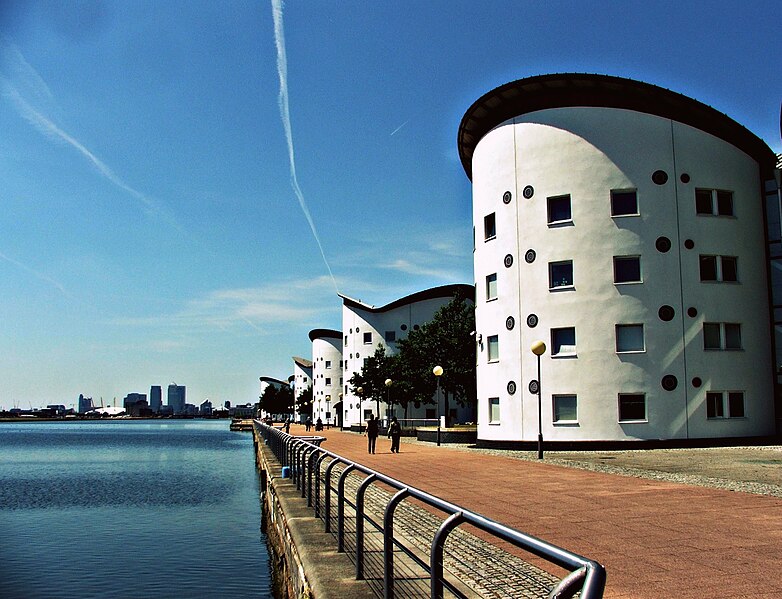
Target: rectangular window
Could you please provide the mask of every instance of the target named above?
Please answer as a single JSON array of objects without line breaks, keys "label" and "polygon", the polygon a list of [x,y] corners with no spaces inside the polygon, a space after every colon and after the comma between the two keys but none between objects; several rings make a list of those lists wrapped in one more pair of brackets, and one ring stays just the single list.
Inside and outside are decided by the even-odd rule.
[{"label": "rectangular window", "polygon": [[695,189],[696,213],[700,215],[734,216],[733,196],[733,192],[724,190],[704,189]]},{"label": "rectangular window", "polygon": [[425,413],[425,418],[428,419],[435,419],[436,417],[436,410],[433,408],[426,408]]},{"label": "rectangular window", "polygon": [[577,422],[577,395],[553,395],[553,420],[555,423],[568,422]]},{"label": "rectangular window", "polygon": [[493,423],[495,424],[500,423],[500,402],[499,398],[489,398],[489,423]]},{"label": "rectangular window", "polygon": [[551,329],[552,350],[551,356],[571,356],[576,354],[576,342],[575,327],[567,327],[564,328]]},{"label": "rectangular window", "polygon": [[646,421],[646,403],[644,394],[619,394],[618,398],[619,402],[618,408],[619,410],[619,422]]},{"label": "rectangular window", "polygon": [[348,344],[348,337],[346,334],[344,337],[344,345],[347,346]]},{"label": "rectangular window", "polygon": [[733,256],[723,256],[699,255],[700,279],[703,282],[737,282],[737,257]]},{"label": "rectangular window", "polygon": [[573,285],[573,263],[570,261],[553,262],[549,264],[549,288],[552,289],[572,287]]},{"label": "rectangular window", "polygon": [[331,367],[331,362],[330,360],[326,360],[325,363],[325,367],[326,369],[330,369]]},{"label": "rectangular window", "polygon": [[497,274],[495,273],[487,276],[486,279],[486,301],[497,299]]},{"label": "rectangular window", "polygon": [[738,350],[742,349],[741,334],[741,325],[737,323],[703,323],[704,350]]},{"label": "rectangular window", "polygon": [[565,195],[561,196],[551,197],[547,198],[548,214],[548,223],[552,224],[572,221],[571,208],[571,200],[570,195]]},{"label": "rectangular window", "polygon": [[397,341],[396,340],[396,336],[395,331],[391,330],[393,331],[385,331],[384,336],[385,341],[389,343]]},{"label": "rectangular window", "polygon": [[743,418],[745,414],[744,409],[744,393],[739,391],[720,392],[716,391],[707,392],[706,398],[707,418],[710,419],[735,418]]},{"label": "rectangular window", "polygon": [[327,377],[326,379],[325,377],[325,385],[331,385],[331,378]]},{"label": "rectangular window", "polygon": [[495,239],[496,235],[496,224],[495,213],[492,213],[484,217],[484,236],[485,240]]},{"label": "rectangular window", "polygon": [[372,333],[370,332],[367,332],[363,333],[363,343],[366,344],[371,344],[372,342]]},{"label": "rectangular window", "polygon": [[620,284],[627,283],[637,283],[642,282],[641,271],[640,256],[614,256],[614,283]]},{"label": "rectangular window", "polygon": [[645,351],[644,334],[644,329],[643,324],[616,324],[616,353],[631,352],[641,352]]},{"label": "rectangular window", "polygon": [[618,216],[639,215],[636,190],[611,190],[611,216]]},{"label": "rectangular window", "polygon": [[489,362],[494,362],[499,360],[499,348],[498,335],[487,336],[487,354]]}]

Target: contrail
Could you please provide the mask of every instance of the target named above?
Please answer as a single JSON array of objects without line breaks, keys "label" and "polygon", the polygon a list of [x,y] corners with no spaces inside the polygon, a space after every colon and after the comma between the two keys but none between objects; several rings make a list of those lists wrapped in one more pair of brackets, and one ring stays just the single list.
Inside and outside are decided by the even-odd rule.
[{"label": "contrail", "polygon": [[67,297],[71,299],[75,299],[60,283],[53,279],[6,255],[0,251],[0,259],[4,260],[31,274],[55,287]]},{"label": "contrail", "polygon": [[285,45],[283,22],[283,0],[271,0],[277,56],[277,64],[280,86],[278,101],[281,117],[287,141],[290,169],[291,184],[300,206],[308,222],[336,291],[339,292],[333,273],[327,259],[314,223],[297,180],[292,132],[289,108],[287,78],[287,61]]},{"label": "contrail", "polygon": [[402,129],[409,121],[409,119],[408,119],[394,130],[394,131],[391,132],[389,136],[393,136],[394,135]]}]

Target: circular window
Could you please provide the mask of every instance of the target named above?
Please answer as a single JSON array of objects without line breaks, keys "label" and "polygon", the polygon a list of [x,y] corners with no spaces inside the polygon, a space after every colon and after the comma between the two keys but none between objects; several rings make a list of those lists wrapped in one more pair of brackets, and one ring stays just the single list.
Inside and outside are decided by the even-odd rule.
[{"label": "circular window", "polygon": [[688,316],[692,318],[696,317],[698,313],[697,309],[694,307],[688,307],[687,312]]},{"label": "circular window", "polygon": [[504,204],[508,204],[510,203],[512,199],[512,195],[510,191],[506,191],[503,195],[503,202]]},{"label": "circular window", "polygon": [[360,358],[360,355],[357,351],[356,356],[357,359]]},{"label": "circular window", "polygon": [[350,359],[353,359],[353,355],[351,352],[350,357]]},{"label": "circular window", "polygon": [[359,327],[358,328],[357,326],[355,330],[357,334],[359,331]]},{"label": "circular window", "polygon": [[531,380],[528,386],[529,391],[533,394],[537,394],[539,391],[539,384],[537,380]]},{"label": "circular window", "polygon": [[668,180],[668,176],[666,172],[662,170],[656,170],[652,175],[652,180],[655,184],[660,185],[664,185]]},{"label": "circular window", "polygon": [[504,264],[506,268],[510,268],[512,266],[513,262],[513,257],[511,254],[507,254],[504,259]]},{"label": "circular window", "polygon": [[673,375],[666,375],[661,379],[661,384],[664,390],[671,391],[675,390],[678,385],[678,379]]},{"label": "circular window", "polygon": [[662,253],[667,253],[671,249],[672,245],[670,239],[666,237],[662,236],[656,240],[655,245],[657,250]]},{"label": "circular window", "polygon": [[523,197],[526,199],[530,199],[533,197],[534,193],[534,188],[530,185],[528,185],[523,188]]},{"label": "circular window", "polygon": [[530,264],[534,262],[536,258],[536,252],[532,249],[530,249],[526,251],[525,256],[525,261]]},{"label": "circular window", "polygon": [[351,327],[350,332],[351,335],[353,333],[353,329]]},{"label": "circular window", "polygon": [[682,173],[680,177],[681,182],[685,184],[689,183],[690,182],[690,178],[689,174],[685,173]]},{"label": "circular window", "polygon": [[516,391],[516,383],[513,381],[509,381],[507,385],[507,391],[509,395],[514,395]]},{"label": "circular window", "polygon": [[536,314],[529,314],[526,320],[527,324],[530,328],[533,328],[537,326],[538,322],[538,318]]},{"label": "circular window", "polygon": [[668,305],[662,305],[658,311],[658,315],[660,319],[667,322],[672,320],[675,316],[675,312],[674,308]]},{"label": "circular window", "polygon": [[413,330],[416,331],[418,331],[420,328],[420,326],[416,324],[416,325],[413,326]]},{"label": "circular window", "polygon": [[698,388],[700,388],[702,384],[702,381],[700,377],[695,377],[692,379],[692,383],[693,387]]},{"label": "circular window", "polygon": [[400,327],[400,328],[402,331],[406,331],[408,327],[407,326],[406,324],[402,324]]},{"label": "circular window", "polygon": [[508,330],[512,330],[514,328],[515,324],[515,320],[513,316],[508,316],[506,319],[506,327]]},{"label": "circular window", "polygon": [[690,239],[686,239],[684,243],[685,248],[689,250],[693,249],[695,246],[695,244],[693,240]]}]

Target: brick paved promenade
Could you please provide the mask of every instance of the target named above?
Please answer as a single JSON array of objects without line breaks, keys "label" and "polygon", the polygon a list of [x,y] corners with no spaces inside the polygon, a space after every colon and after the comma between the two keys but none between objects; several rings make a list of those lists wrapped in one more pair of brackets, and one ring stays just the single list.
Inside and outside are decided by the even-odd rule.
[{"label": "brick paved promenade", "polygon": [[[325,448],[457,504],[602,563],[608,570],[607,598],[728,598],[751,597],[766,599],[782,597],[782,499],[573,469],[551,465],[402,441],[401,454],[389,453],[390,441],[382,437],[378,441],[378,454],[368,455],[364,436],[333,429],[323,431]],[[303,427],[293,426],[290,433],[303,435]]]}]

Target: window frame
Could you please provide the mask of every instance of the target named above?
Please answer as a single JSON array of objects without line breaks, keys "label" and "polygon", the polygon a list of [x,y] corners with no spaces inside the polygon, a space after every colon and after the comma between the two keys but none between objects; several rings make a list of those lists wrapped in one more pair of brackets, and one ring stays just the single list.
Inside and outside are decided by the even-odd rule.
[{"label": "window frame", "polygon": [[384,334],[384,339],[386,343],[395,343],[396,341],[396,333],[395,329],[390,331],[385,331]]},{"label": "window frame", "polygon": [[[559,425],[578,424],[578,405],[577,394],[554,394],[552,397],[552,424]],[[574,403],[573,406],[573,411],[575,415],[575,418],[569,419],[561,418],[557,418],[558,414],[557,409],[558,400],[562,400],[567,398],[572,398]]]},{"label": "window frame", "polygon": [[[487,353],[487,363],[494,363],[499,362],[500,357],[499,350],[499,335],[490,335],[486,337]],[[494,345],[496,351],[493,354],[492,349],[492,345]]]},{"label": "window frame", "polygon": [[[699,254],[699,271],[700,281],[707,283],[738,283],[738,256],[729,256],[705,254]],[[708,264],[708,268],[713,269],[713,278],[704,278],[704,264]],[[732,263],[732,272],[733,278],[725,278],[725,265]],[[707,277],[710,277],[711,272],[706,272]]]},{"label": "window frame", "polygon": [[[492,273],[487,275],[485,279],[485,286],[486,302],[498,300],[498,278],[497,273]],[[493,295],[491,295],[491,284],[493,281]],[[489,279],[493,276],[493,280]]]},{"label": "window frame", "polygon": [[[704,351],[743,351],[743,346],[741,328],[741,323],[723,322],[704,322],[702,326],[703,348]],[[713,339],[710,340],[707,336],[707,327],[710,332],[708,337],[713,337],[715,330],[718,334],[718,344],[713,343]],[[738,338],[738,344],[733,344],[732,339]],[[712,343],[707,342],[712,341]]]},{"label": "window frame", "polygon": [[[707,420],[716,421],[734,419],[742,419],[746,418],[746,404],[744,391],[736,390],[712,390],[706,392],[706,416]],[[740,400],[740,409],[736,409],[735,400]]]},{"label": "window frame", "polygon": [[[547,197],[547,224],[550,226],[555,226],[565,224],[569,224],[573,222],[571,197],[569,193],[560,195]],[[552,208],[558,208],[557,204],[565,205],[566,202],[568,218],[552,219]]]},{"label": "window frame", "polygon": [[[711,188],[695,188],[695,207],[697,216],[708,216],[736,218],[735,210],[734,191],[730,190]],[[709,195],[709,202],[708,211],[706,211],[705,200],[706,193]],[[730,212],[723,211],[724,206],[727,201]]]},{"label": "window frame", "polygon": [[[574,281],[574,270],[573,259],[569,260],[565,260],[550,262],[548,263],[549,287],[549,291],[571,290],[575,288]],[[553,268],[569,264],[570,269],[569,283],[564,283],[559,285],[555,285],[554,282]]]},{"label": "window frame", "polygon": [[[637,189],[632,188],[630,189],[612,189],[610,192],[610,209],[612,218],[620,218],[634,216],[640,216],[640,211],[639,206]],[[618,212],[615,208],[615,197],[622,195],[628,195],[633,194],[635,201],[635,212]]]},{"label": "window frame", "polygon": [[372,343],[372,333],[371,331],[369,332],[364,332],[363,335],[363,344],[366,345],[371,345]]},{"label": "window frame", "polygon": [[[564,358],[577,356],[577,343],[576,330],[575,326],[571,326],[567,327],[560,327],[552,328],[550,332],[551,344],[551,358]],[[573,340],[573,344],[558,343],[556,337],[560,334],[562,334],[566,331],[572,331]],[[572,347],[572,350],[567,350],[563,351],[561,347]]]},{"label": "window frame", "polygon": [[500,397],[489,397],[488,400],[489,416],[488,420],[488,424],[493,425],[497,425],[501,424]]},{"label": "window frame", "polygon": [[496,213],[492,212],[484,217],[484,241],[489,241],[496,238]]},{"label": "window frame", "polygon": [[[615,285],[622,285],[643,283],[643,275],[641,263],[641,255],[623,255],[621,256],[613,256],[613,281]],[[638,278],[636,279],[618,280],[618,273],[617,264],[623,262],[629,263],[634,260],[637,264],[638,270]]]},{"label": "window frame", "polygon": [[[615,326],[615,350],[617,354],[646,353],[645,342],[645,328],[643,323],[617,323]],[[641,348],[627,349],[620,349],[620,330],[629,330],[631,327],[636,329],[640,328]]]},{"label": "window frame", "polygon": [[[619,423],[644,423],[648,422],[648,404],[645,393],[619,393],[617,397],[617,410],[618,408],[617,417]],[[641,397],[643,401],[643,410],[644,414],[642,418],[623,418],[622,415],[623,399],[627,399],[632,397],[635,398]]]}]

